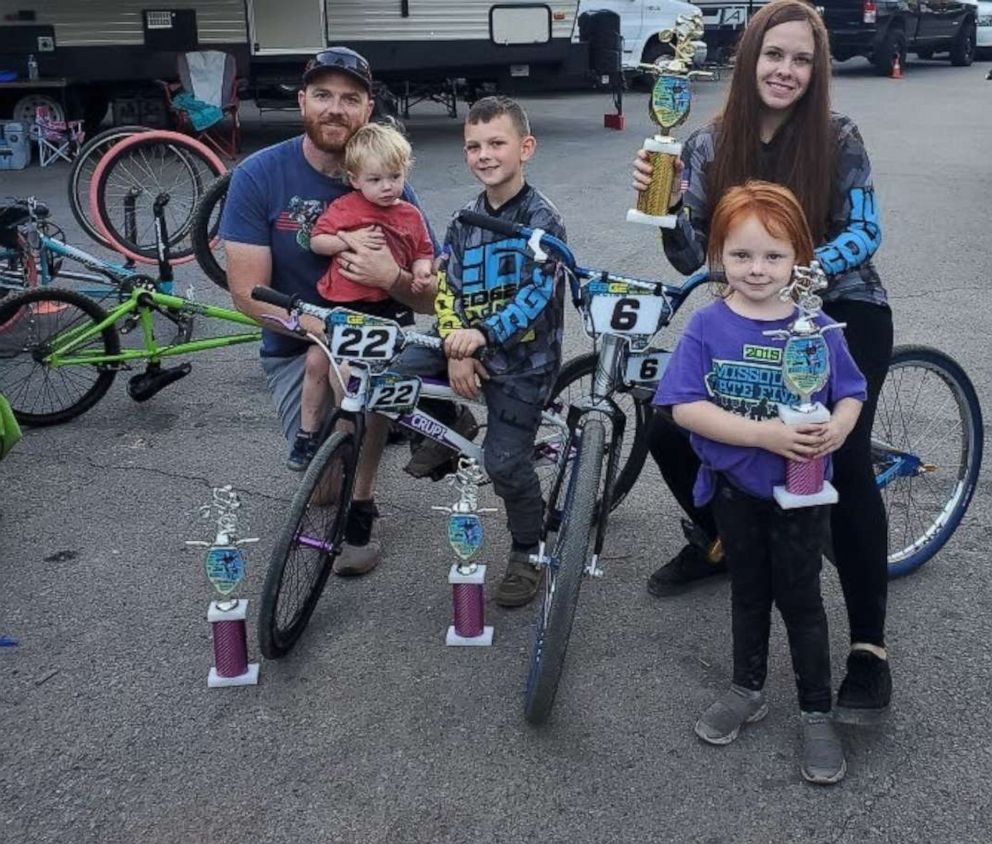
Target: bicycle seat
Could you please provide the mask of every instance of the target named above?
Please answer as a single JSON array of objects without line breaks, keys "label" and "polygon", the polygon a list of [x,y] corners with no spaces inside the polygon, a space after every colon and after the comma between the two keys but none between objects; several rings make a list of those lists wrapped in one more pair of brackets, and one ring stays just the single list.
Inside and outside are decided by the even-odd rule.
[{"label": "bicycle seat", "polygon": [[[15,200],[17,201],[0,204],[0,228],[14,228],[29,221],[30,215],[27,200]],[[50,214],[48,206],[40,202],[35,202],[35,216],[42,219]]]}]

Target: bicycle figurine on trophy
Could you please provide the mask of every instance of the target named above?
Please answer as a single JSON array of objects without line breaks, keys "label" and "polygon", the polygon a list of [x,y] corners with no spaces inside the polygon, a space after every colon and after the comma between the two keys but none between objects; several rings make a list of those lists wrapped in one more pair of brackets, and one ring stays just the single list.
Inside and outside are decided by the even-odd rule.
[{"label": "bicycle figurine on trophy", "polygon": [[682,124],[689,116],[691,101],[691,78],[713,78],[713,74],[706,71],[691,70],[695,49],[695,42],[704,35],[701,16],[678,15],[674,29],[660,31],[658,37],[661,42],[672,44],[675,57],[659,60],[657,64],[640,64],[640,68],[657,75],[649,101],[649,115],[662,132],[644,140],[642,148],[646,151],[649,163],[653,168],[649,187],[637,194],[636,208],[628,210],[627,221],[671,229],[676,226],[676,216],[668,211],[675,170],[674,161],[681,156],[682,144],[669,135],[670,130]]},{"label": "bicycle figurine on trophy", "polygon": [[[809,267],[794,266],[792,280],[779,294],[782,301],[795,303],[798,314],[787,330],[767,331],[763,334],[787,340],[782,352],[782,369],[784,385],[799,398],[798,403],[778,405],[779,418],[786,424],[795,425],[828,422],[831,417],[830,411],[821,403],[810,399],[827,384],[830,374],[829,348],[824,335],[827,331],[845,328],[844,322],[818,326],[815,319],[822,307],[822,299],[815,293],[827,286],[827,279],[818,262],[814,260]],[[787,461],[785,485],[776,486],[773,491],[776,502],[784,509],[836,503],[838,497],[836,489],[825,478],[826,456],[803,462]]]},{"label": "bicycle figurine on trophy", "polygon": [[486,476],[475,459],[462,457],[451,483],[458,488],[459,500],[450,507],[435,506],[431,509],[449,513],[447,529],[448,541],[460,561],[450,566],[449,579],[452,589],[454,623],[448,628],[445,645],[488,646],[492,643],[493,627],[484,625],[484,583],[486,566],[473,562],[484,542],[484,529],[479,513],[496,512],[495,508],[478,508],[478,487]]},{"label": "bicycle figurine on trophy", "polygon": [[238,545],[258,542],[258,538],[238,539],[237,531],[241,501],[231,485],[212,489],[212,501],[198,509],[202,519],[215,521],[216,533],[213,542],[186,540],[186,546],[206,547],[205,567],[208,578],[223,600],[211,602],[208,611],[208,620],[211,624],[214,653],[214,664],[208,676],[208,687],[219,687],[257,684],[259,667],[257,663],[248,664],[246,630],[247,600],[229,597],[246,576],[246,566],[244,556]]}]

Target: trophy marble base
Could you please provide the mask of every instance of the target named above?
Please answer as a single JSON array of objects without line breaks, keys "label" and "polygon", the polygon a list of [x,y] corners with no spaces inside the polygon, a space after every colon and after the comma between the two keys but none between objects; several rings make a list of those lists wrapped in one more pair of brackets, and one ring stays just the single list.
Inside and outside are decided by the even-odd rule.
[{"label": "trophy marble base", "polygon": [[474,637],[463,637],[457,634],[453,625],[448,628],[445,640],[445,646],[466,646],[487,647],[492,645],[494,627],[490,626],[485,626],[481,634]]},{"label": "trophy marble base", "polygon": [[813,494],[801,495],[788,492],[784,485],[774,487],[773,494],[776,502],[783,509],[792,509],[822,505],[833,504],[838,501],[838,493],[830,482],[824,481],[821,491]]},{"label": "trophy marble base", "polygon": [[668,229],[675,229],[677,222],[677,216],[672,214],[662,215],[649,215],[635,209],[631,209],[627,211],[626,221]]},{"label": "trophy marble base", "polygon": [[240,686],[247,685],[257,685],[259,676],[259,663],[251,663],[244,674],[233,677],[223,677],[218,674],[215,667],[211,667],[208,677],[208,687],[212,688]]}]

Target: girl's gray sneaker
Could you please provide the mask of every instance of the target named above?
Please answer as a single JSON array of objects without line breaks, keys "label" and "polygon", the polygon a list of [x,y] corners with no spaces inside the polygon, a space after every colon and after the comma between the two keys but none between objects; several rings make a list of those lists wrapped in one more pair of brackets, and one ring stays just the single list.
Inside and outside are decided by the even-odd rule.
[{"label": "girl's gray sneaker", "polygon": [[715,745],[727,745],[736,739],[741,727],[745,724],[757,722],[764,718],[768,711],[763,692],[750,690],[732,684],[730,689],[707,709],[695,724],[695,732],[702,740]]},{"label": "girl's gray sneaker", "polygon": [[801,772],[806,781],[816,784],[833,784],[843,779],[846,772],[846,762],[841,741],[835,729],[831,712],[801,712],[803,749],[802,753]]}]

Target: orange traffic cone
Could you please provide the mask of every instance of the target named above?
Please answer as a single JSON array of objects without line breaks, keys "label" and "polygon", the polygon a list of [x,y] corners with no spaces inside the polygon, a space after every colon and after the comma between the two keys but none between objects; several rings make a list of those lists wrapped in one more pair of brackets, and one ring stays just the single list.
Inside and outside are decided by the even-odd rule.
[{"label": "orange traffic cone", "polygon": [[895,79],[902,79],[903,77],[899,55],[896,54],[893,60],[890,78]]}]

